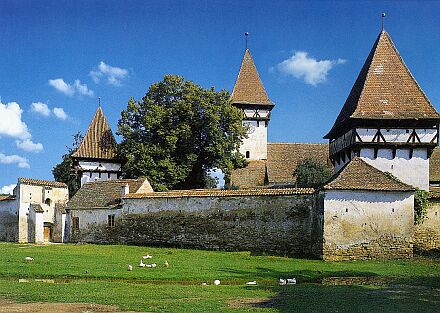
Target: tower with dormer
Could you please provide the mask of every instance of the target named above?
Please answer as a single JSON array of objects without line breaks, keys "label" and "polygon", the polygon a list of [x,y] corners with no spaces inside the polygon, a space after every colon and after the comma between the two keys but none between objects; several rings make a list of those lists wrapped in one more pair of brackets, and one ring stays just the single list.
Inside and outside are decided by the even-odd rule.
[{"label": "tower with dormer", "polygon": [[81,186],[87,182],[101,180],[111,180],[120,178],[122,162],[118,159],[116,151],[116,142],[114,136],[102,110],[101,106],[99,106],[78,149],[72,156],[75,170],[81,178]]},{"label": "tower with dormer", "polygon": [[384,172],[388,172],[392,174],[403,182],[424,190],[429,190],[429,160],[431,152],[438,144],[438,127],[440,119],[440,115],[433,106],[412,75],[399,54],[388,33],[382,29],[355,82],[348,97],[333,126],[330,131],[324,138],[329,139],[329,150],[330,158],[337,172],[354,157],[358,156],[371,165]]},{"label": "tower with dormer", "polygon": [[243,111],[243,124],[248,130],[248,138],[243,139],[242,145],[240,147],[240,152],[245,156],[247,160],[267,160],[267,131],[270,118],[270,113],[274,105],[268,97],[257,70],[251,55],[249,49],[246,49],[241,65],[239,73],[231,96],[232,104]]}]

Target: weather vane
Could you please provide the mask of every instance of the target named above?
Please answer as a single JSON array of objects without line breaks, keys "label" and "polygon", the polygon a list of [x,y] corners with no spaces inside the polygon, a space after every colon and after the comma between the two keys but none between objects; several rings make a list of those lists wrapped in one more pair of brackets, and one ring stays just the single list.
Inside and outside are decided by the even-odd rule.
[{"label": "weather vane", "polygon": [[384,21],[386,14],[384,13],[382,13],[382,31],[384,31]]},{"label": "weather vane", "polygon": [[98,106],[101,107],[101,97],[98,97]]},{"label": "weather vane", "polygon": [[245,32],[245,36],[246,50],[248,49],[248,40],[249,32]]}]

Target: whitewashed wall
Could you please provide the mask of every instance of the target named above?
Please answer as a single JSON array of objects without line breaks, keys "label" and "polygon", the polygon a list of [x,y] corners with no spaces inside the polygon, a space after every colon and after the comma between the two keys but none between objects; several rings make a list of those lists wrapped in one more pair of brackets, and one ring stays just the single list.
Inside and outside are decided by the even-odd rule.
[{"label": "whitewashed wall", "polygon": [[389,192],[373,191],[325,190],[324,207],[324,242],[328,249],[335,250],[347,251],[355,247],[359,247],[367,245],[373,242],[380,245],[382,238],[393,238],[398,241],[408,243],[412,242],[414,229],[414,199],[413,192]]},{"label": "whitewashed wall", "polygon": [[70,210],[71,218],[78,217],[79,219],[79,229],[84,229],[92,227],[99,225],[106,225],[108,221],[108,215],[112,215],[114,214],[116,218],[120,217],[122,213],[122,209],[81,209],[77,210]]},{"label": "whitewashed wall", "polygon": [[253,133],[248,134],[248,138],[243,139],[243,141],[240,147],[240,152],[246,157],[246,151],[249,151],[250,155],[249,160],[267,160],[267,128],[265,125],[265,121],[260,121],[259,123],[256,121],[243,121],[243,125],[248,124],[252,124],[255,129]]},{"label": "whitewashed wall", "polygon": [[393,158],[391,149],[378,149],[377,157],[374,158],[374,148],[362,148],[360,152],[360,156],[364,161],[382,171],[391,173],[403,182],[418,188],[425,190],[429,190],[429,161],[426,148],[418,148],[413,150],[412,158],[410,158],[410,149],[397,149],[395,157]]}]

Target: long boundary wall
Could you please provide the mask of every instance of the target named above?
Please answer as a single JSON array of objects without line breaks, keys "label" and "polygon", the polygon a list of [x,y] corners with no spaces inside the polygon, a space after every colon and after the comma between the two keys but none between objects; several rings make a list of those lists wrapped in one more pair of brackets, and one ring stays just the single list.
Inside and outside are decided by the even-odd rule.
[{"label": "long boundary wall", "polygon": [[[123,243],[141,245],[154,245],[209,249],[236,250],[249,250],[254,252],[293,256],[310,256],[321,257],[322,245],[322,197],[309,189],[279,189],[281,190],[241,191],[211,191],[173,192],[133,195],[124,199],[121,210],[107,210],[99,213],[100,219],[72,233],[72,240],[103,243]],[[80,219],[90,219],[94,210],[76,210],[71,213]],[[114,227],[109,227],[104,220],[105,215],[115,213],[116,222]]]}]

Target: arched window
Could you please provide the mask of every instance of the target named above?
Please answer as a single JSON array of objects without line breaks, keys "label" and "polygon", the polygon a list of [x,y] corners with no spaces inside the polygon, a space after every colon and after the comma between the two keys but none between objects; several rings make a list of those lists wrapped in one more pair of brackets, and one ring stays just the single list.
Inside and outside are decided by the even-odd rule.
[{"label": "arched window", "polygon": [[45,200],[45,204],[49,206],[50,206],[52,202],[50,198],[48,198]]}]

